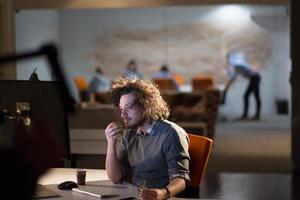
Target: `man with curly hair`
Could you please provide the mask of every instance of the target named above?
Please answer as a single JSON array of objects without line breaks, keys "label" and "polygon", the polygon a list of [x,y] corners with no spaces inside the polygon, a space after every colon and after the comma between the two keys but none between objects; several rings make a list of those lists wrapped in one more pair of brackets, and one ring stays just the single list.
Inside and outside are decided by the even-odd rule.
[{"label": "man with curly hair", "polygon": [[169,113],[168,106],[161,96],[157,87],[148,81],[136,79],[127,79],[119,77],[112,82],[111,91],[110,90],[112,104],[120,109],[121,117],[125,125],[125,129],[115,122],[110,123],[105,130],[105,134],[108,142],[106,162],[106,167],[108,178],[114,183],[118,183],[122,181],[128,181],[142,188],[140,193],[141,199],[165,199],[174,196],[184,190],[189,181],[189,166],[190,158],[188,152],[189,140],[186,132],[180,127],[174,123],[167,120]]}]

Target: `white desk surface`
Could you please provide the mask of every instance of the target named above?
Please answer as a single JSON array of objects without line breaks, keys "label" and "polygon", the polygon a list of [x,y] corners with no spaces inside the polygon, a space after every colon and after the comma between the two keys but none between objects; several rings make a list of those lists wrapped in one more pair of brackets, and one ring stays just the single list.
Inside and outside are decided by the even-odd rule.
[{"label": "white desk surface", "polygon": [[[76,169],[72,168],[51,168],[43,175],[39,178],[38,183],[44,185],[54,184],[58,184],[65,181],[72,181],[76,182]],[[87,183],[89,181],[108,180],[108,178],[105,170],[95,169],[87,169],[86,179]]]}]

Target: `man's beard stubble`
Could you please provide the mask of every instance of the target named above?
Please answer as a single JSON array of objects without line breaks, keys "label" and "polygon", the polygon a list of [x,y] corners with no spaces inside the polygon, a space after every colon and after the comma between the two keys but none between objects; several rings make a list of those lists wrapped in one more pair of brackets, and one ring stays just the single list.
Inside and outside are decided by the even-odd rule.
[{"label": "man's beard stubble", "polygon": [[138,128],[138,127],[143,125],[144,124],[146,120],[145,116],[142,116],[144,117],[135,123],[130,125],[129,125],[125,123],[126,130],[127,129],[134,129]]}]

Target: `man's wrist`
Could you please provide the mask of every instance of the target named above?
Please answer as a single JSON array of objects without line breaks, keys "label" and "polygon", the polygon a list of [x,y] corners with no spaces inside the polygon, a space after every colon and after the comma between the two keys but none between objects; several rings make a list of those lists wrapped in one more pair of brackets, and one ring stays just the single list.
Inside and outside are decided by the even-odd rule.
[{"label": "man's wrist", "polygon": [[164,187],[166,188],[162,188],[166,191],[165,199],[171,198],[170,197],[171,195],[169,190],[168,187]]}]

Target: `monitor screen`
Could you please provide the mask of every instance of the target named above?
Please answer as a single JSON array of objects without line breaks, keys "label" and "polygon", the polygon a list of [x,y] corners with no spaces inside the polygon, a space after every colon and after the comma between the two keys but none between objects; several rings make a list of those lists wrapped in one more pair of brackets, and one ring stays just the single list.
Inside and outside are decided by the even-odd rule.
[{"label": "monitor screen", "polygon": [[[64,153],[63,158],[65,159],[69,159],[70,153],[69,136],[67,112],[63,104],[62,98],[59,92],[59,84],[55,81],[33,81],[11,80],[0,80],[0,90],[1,94],[0,101],[0,109],[5,110],[9,112],[14,116],[18,115],[18,111],[22,110],[22,117],[26,118],[28,114],[32,124],[36,121],[42,121],[50,128],[53,133],[57,138],[58,142],[63,146]],[[5,126],[5,122],[3,122],[1,126]]]}]

